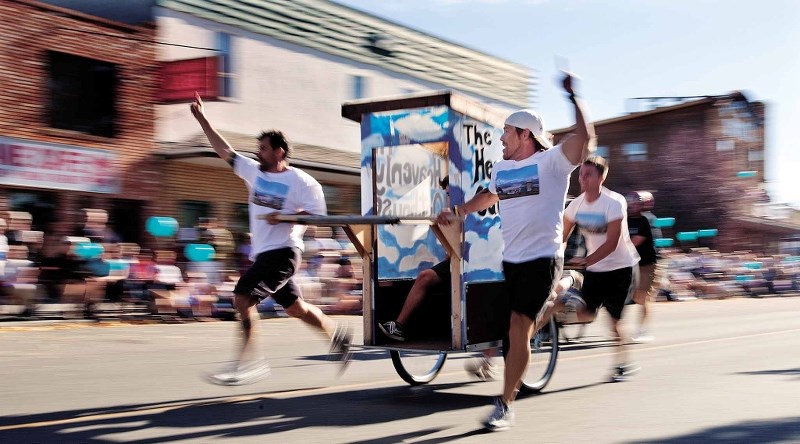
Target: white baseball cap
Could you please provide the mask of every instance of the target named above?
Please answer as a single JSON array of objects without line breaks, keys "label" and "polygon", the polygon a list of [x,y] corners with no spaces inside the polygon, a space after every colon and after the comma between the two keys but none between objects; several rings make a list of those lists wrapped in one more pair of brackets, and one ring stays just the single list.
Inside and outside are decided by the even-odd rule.
[{"label": "white baseball cap", "polygon": [[505,125],[509,125],[517,128],[530,130],[532,134],[540,144],[546,148],[552,148],[552,144],[546,132],[543,119],[536,111],[529,109],[524,109],[513,113],[505,120]]}]

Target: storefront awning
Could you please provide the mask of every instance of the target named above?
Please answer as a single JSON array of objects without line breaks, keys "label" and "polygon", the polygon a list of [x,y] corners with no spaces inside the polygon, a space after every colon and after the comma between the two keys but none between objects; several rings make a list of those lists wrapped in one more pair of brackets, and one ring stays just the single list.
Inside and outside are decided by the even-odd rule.
[{"label": "storefront awning", "polygon": [[796,235],[800,233],[800,224],[797,224],[786,221],[777,220],[748,216],[735,216],[733,219],[748,228],[760,231],[761,232],[782,235]]},{"label": "storefront awning", "polygon": [[[304,144],[293,144],[289,160],[290,164],[300,168],[350,176],[360,176],[360,154],[336,149]],[[161,142],[159,148],[154,154],[159,157],[169,160],[186,160],[201,161],[205,159],[218,159],[217,155],[208,143],[204,134],[199,134],[183,142]],[[222,135],[238,152],[251,158],[255,158],[256,141],[255,136],[221,131]]]}]

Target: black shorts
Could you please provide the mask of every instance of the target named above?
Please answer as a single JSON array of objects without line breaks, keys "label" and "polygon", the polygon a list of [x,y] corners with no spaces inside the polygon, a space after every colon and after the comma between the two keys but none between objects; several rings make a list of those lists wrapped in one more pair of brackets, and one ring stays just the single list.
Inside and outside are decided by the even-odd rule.
[{"label": "black shorts", "polygon": [[450,259],[448,258],[443,261],[436,264],[431,268],[442,281],[449,283],[451,274],[450,271]]},{"label": "black shorts", "polygon": [[300,249],[288,247],[260,253],[252,265],[239,280],[235,287],[234,293],[240,295],[249,295],[256,298],[260,301],[265,298],[271,296],[279,304],[286,308],[302,297],[299,287],[295,283],[292,278],[300,264],[302,256]]},{"label": "black shorts", "polygon": [[638,283],[638,266],[623,268],[606,272],[584,272],[584,282],[582,288],[582,294],[589,310],[596,312],[603,305],[613,318],[619,320],[627,300],[632,297]]},{"label": "black shorts", "polygon": [[504,290],[509,297],[511,310],[526,315],[531,319],[535,319],[560,277],[563,269],[563,258],[542,258],[522,263],[503,262],[504,282]]}]

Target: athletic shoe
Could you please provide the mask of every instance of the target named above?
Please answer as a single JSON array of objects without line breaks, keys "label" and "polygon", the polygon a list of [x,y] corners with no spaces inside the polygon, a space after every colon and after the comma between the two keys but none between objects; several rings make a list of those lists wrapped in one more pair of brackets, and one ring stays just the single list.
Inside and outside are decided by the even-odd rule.
[{"label": "athletic shoe", "polygon": [[494,401],[494,410],[483,422],[484,427],[491,431],[502,431],[510,429],[514,424],[515,420],[513,407],[506,405],[499,396]]},{"label": "athletic shoe", "polygon": [[245,385],[254,383],[266,378],[271,374],[271,370],[264,358],[245,364],[236,363],[228,370],[208,376],[208,380],[214,384],[230,386]]},{"label": "athletic shoe", "polygon": [[648,343],[653,341],[654,337],[650,335],[649,336],[645,330],[639,330],[631,339],[632,342],[637,343]]},{"label": "athletic shoe", "polygon": [[579,291],[581,290],[583,284],[584,278],[583,274],[575,270],[567,270],[563,273],[572,277],[573,282],[571,287]]},{"label": "athletic shoe", "polygon": [[342,324],[338,324],[334,333],[331,339],[330,349],[329,353],[333,359],[339,361],[342,365],[340,373],[344,371],[349,364],[352,356],[350,348],[352,341],[352,334],[347,326]]},{"label": "athletic shoe", "polygon": [[570,288],[563,297],[562,301],[564,305],[563,310],[561,311],[556,319],[565,324],[572,324],[580,322],[578,312],[585,312],[587,308],[585,301],[580,295],[578,291],[572,288]]},{"label": "athletic shoe", "polygon": [[389,321],[387,322],[378,324],[379,329],[388,337],[397,341],[405,342],[405,336],[403,326],[399,322],[393,321]]},{"label": "athletic shoe", "polygon": [[491,359],[484,357],[470,359],[465,365],[465,369],[469,374],[473,375],[482,381],[490,381],[495,379],[496,371],[496,366],[492,364]]},{"label": "athletic shoe", "polygon": [[640,366],[634,363],[628,363],[614,368],[614,372],[612,378],[612,382],[623,382],[628,380],[632,375],[636,373],[640,370]]}]

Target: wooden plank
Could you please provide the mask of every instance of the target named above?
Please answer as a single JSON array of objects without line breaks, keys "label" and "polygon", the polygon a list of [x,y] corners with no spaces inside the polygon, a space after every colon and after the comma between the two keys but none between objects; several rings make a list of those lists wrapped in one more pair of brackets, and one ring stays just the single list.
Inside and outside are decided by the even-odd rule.
[{"label": "wooden plank", "polygon": [[[419,216],[373,216],[351,215],[324,216],[306,215],[294,215],[280,214],[275,216],[276,220],[283,222],[287,222],[305,225],[332,226],[361,225],[365,224],[372,225],[399,224],[433,224],[437,220],[433,217]],[[259,215],[258,219],[267,219],[269,215]]]}]

